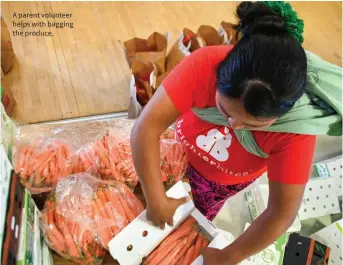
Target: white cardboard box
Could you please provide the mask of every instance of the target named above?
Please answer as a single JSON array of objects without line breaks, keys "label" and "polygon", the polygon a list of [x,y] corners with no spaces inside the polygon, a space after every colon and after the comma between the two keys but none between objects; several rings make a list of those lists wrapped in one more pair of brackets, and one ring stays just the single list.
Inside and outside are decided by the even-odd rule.
[{"label": "white cardboard box", "polygon": [[[260,252],[250,257],[239,264],[240,265],[279,265],[283,263],[283,259],[287,242],[288,240],[288,235],[284,234],[276,241],[272,244]],[[246,224],[246,229],[248,228],[250,224]]]},{"label": "white cardboard box", "polygon": [[[174,226],[166,226],[164,230],[154,226],[151,222],[147,221],[146,216],[146,211],[144,211],[132,222],[126,227],[113,239],[109,243],[109,249],[112,257],[118,261],[120,265],[137,265],[141,264],[143,258],[148,256],[168,235],[184,221],[187,217],[191,215],[195,218],[202,229],[213,239],[219,236],[219,240],[222,245],[227,245],[233,241],[233,237],[228,233],[224,233],[220,230],[211,222],[206,219],[199,211],[194,208],[194,203],[190,200],[185,204],[180,206],[176,211],[174,217]],[[167,196],[173,198],[180,198],[187,197],[190,199],[189,195],[187,191],[187,185],[185,186],[183,182],[180,181],[167,191]],[[143,232],[147,232],[147,236],[143,236]],[[216,244],[216,241],[212,244]]]}]

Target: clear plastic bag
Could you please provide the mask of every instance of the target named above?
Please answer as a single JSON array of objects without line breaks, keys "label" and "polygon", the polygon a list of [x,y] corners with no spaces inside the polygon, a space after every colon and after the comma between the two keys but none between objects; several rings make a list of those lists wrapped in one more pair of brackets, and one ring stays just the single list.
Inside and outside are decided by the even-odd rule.
[{"label": "clear plastic bag", "polygon": [[49,137],[39,137],[35,139],[16,146],[16,151],[14,164],[16,173],[20,176],[22,182],[31,193],[38,193],[50,191],[55,187],[60,177],[64,177],[70,175],[73,170],[71,165],[68,160],[72,153],[72,146],[65,140],[59,138]]},{"label": "clear plastic bag", "polygon": [[180,180],[181,180],[185,173],[187,168],[187,161],[188,161],[186,153],[183,146],[176,138],[175,132],[173,129],[169,129],[161,136],[160,145],[161,169],[162,178],[166,189],[168,189]]},{"label": "clear plastic bag", "polygon": [[[42,214],[42,228],[46,239],[50,247],[65,257],[82,264],[99,264],[103,256],[103,248],[108,248],[108,242],[143,211],[144,207],[141,202],[125,184],[114,181],[104,181],[87,172],[72,175],[60,180],[55,190],[49,196]],[[59,238],[58,242],[55,237]]]}]

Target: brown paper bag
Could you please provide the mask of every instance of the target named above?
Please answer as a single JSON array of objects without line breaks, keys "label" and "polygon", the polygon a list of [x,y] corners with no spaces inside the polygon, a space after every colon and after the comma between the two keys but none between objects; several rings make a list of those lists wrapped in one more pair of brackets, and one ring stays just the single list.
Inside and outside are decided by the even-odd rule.
[{"label": "brown paper bag", "polygon": [[6,74],[12,69],[14,62],[14,55],[11,38],[9,31],[5,22],[3,18],[1,16],[1,65],[2,71]]},{"label": "brown paper bag", "polygon": [[185,28],[171,48],[167,56],[166,63],[166,72],[170,72],[178,63],[180,63],[183,58],[189,55],[193,51],[201,47],[195,34],[190,30]]},{"label": "brown paper bag", "polygon": [[145,106],[153,95],[153,89],[151,85],[151,76],[154,71],[154,67],[152,63],[150,61],[146,64],[140,61],[134,61],[132,65],[131,71],[133,76],[134,76],[135,80],[137,99],[141,106]]},{"label": "brown paper bag", "polygon": [[222,21],[220,25],[218,30],[219,34],[221,37],[221,44],[224,45],[231,44],[235,46],[241,37],[241,33],[237,30],[237,27],[233,24]]},{"label": "brown paper bag", "polygon": [[134,38],[124,42],[123,46],[130,69],[134,61],[139,61],[143,63],[155,63],[158,69],[161,73],[165,72],[166,53],[167,47],[167,39],[166,35],[155,32],[149,36],[147,40],[144,39]]},{"label": "brown paper bag", "polygon": [[7,114],[9,115],[11,112],[16,103],[11,91],[10,88],[7,77],[6,78],[2,70],[1,73],[1,94],[0,92],[1,97],[1,101],[4,107]]},{"label": "brown paper bag", "polygon": [[191,53],[196,50],[200,48],[201,47],[198,39],[195,33],[189,29],[188,28],[184,28],[183,31],[184,37],[183,42],[185,46],[188,46],[190,40],[191,44],[189,51],[191,52]]},{"label": "brown paper bag", "polygon": [[197,32],[197,36],[199,41],[202,42],[201,46],[210,46],[221,45],[221,39],[216,29],[210,26],[206,25],[201,25],[198,30]]}]

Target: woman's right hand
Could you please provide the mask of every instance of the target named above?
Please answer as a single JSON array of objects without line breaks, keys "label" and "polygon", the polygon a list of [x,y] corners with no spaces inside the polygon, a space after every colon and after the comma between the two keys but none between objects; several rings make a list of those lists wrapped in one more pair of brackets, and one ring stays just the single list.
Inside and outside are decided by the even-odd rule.
[{"label": "woman's right hand", "polygon": [[187,198],[175,199],[166,197],[162,200],[156,201],[152,203],[148,203],[147,208],[147,219],[157,226],[160,226],[161,229],[164,229],[166,223],[171,226],[173,225],[173,217],[177,208],[181,205],[185,203],[190,199]]}]

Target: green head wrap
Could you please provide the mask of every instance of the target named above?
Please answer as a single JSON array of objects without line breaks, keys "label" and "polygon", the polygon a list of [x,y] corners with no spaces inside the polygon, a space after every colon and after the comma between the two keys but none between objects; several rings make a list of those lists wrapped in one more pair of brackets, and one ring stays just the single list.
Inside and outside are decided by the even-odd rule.
[{"label": "green head wrap", "polygon": [[262,5],[263,4],[270,10],[275,14],[284,18],[285,20],[285,27],[289,34],[292,36],[302,44],[304,40],[303,36],[304,28],[304,24],[303,20],[299,19],[297,14],[293,9],[290,3],[289,3],[282,1],[261,1]]}]

